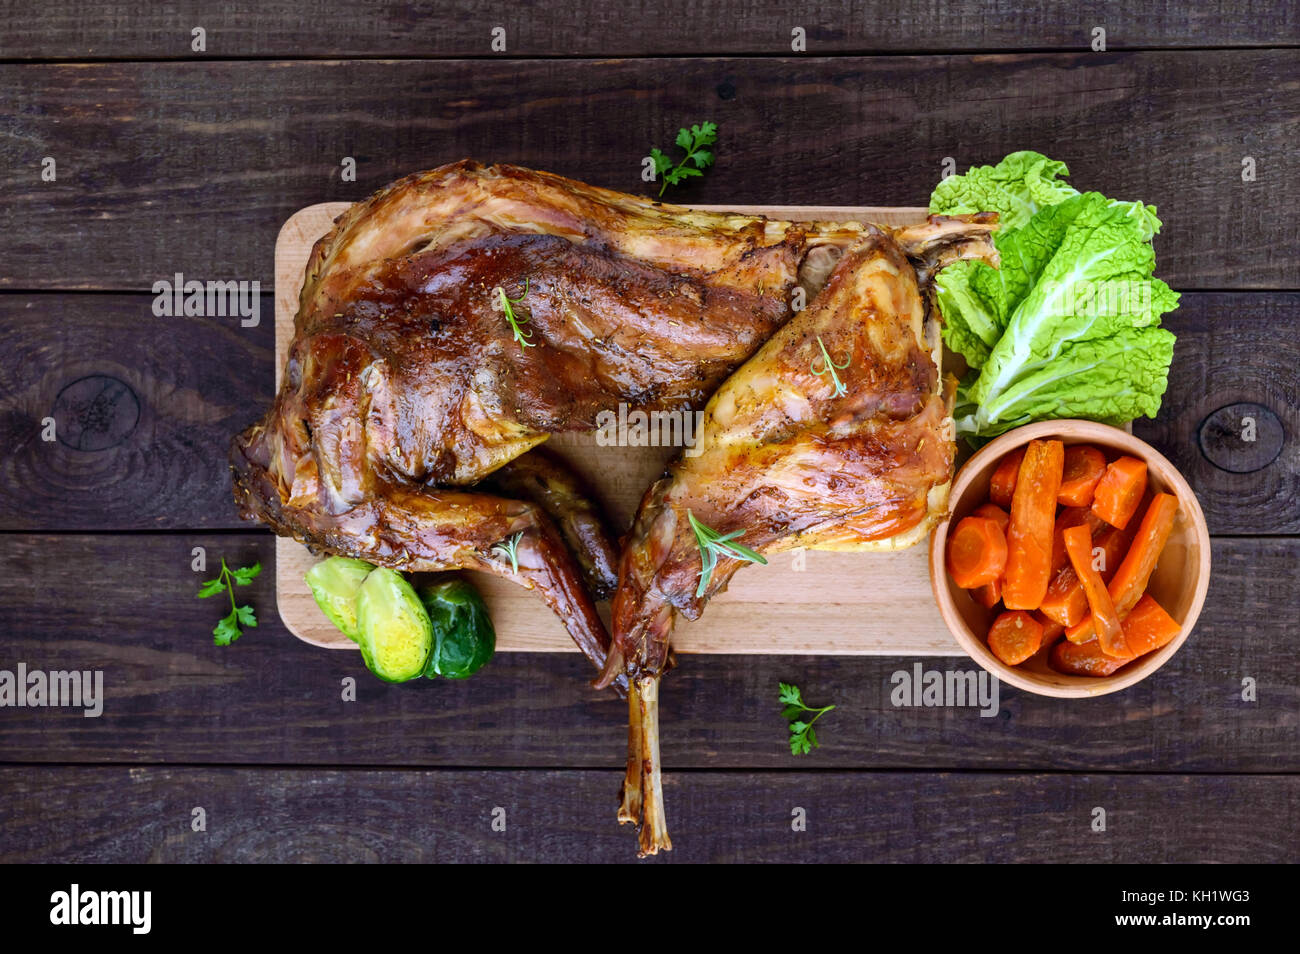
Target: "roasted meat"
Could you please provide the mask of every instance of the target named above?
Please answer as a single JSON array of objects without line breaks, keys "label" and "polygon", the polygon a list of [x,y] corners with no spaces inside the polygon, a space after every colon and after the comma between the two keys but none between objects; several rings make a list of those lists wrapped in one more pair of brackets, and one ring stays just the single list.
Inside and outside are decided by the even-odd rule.
[{"label": "roasted meat", "polygon": [[[559,461],[546,461],[546,488],[524,455],[555,432],[593,429],[602,410],[699,408],[720,383],[787,319],[802,265],[852,239],[853,227],[805,225],[677,208],[516,167],[460,162],[401,180],[348,210],[316,245],[308,265],[280,392],[265,419],[238,436],[231,450],[235,495],[242,512],[316,549],[410,570],[477,569],[500,573],[540,591],[596,665],[604,666],[607,637],[579,571],[599,594],[612,589],[614,544],[591,508],[574,508],[576,479],[558,478]],[[518,535],[529,561],[515,573],[498,545]],[[503,311],[502,295],[515,302],[513,322]],[[820,279],[805,267],[805,286]]]},{"label": "roasted meat", "polygon": [[717,566],[708,571],[695,523],[762,556],[798,548],[845,551],[902,547],[919,540],[944,511],[953,465],[951,389],[944,387],[936,360],[937,330],[928,320],[924,283],[939,263],[968,255],[993,259],[988,221],[937,221],[892,235],[870,227],[840,259],[823,291],[724,383],[706,405],[702,430],[692,455],[679,455],[644,497],[623,550],[613,612],[613,645],[603,677],[605,683],[625,674],[629,680],[629,758],[619,819],[639,822],[642,854],[669,848],[659,776],[657,698],[676,614],[695,619],[747,559],[720,551]]},{"label": "roasted meat", "polygon": [[[699,597],[700,553],[687,527],[687,513],[765,553],[796,547],[847,549],[914,540],[942,506],[953,455],[924,293],[934,270],[957,257],[989,256],[989,217],[940,218],[900,231],[853,223],[795,223],[677,208],[516,167],[461,162],[401,180],[348,210],[312,251],[278,396],[264,419],[237,436],[230,452],[235,496],[242,513],[321,551],[411,571],[471,569],[500,574],[540,593],[601,673],[600,684],[630,689],[629,771],[619,818],[640,822],[643,852],[669,848],[659,781],[657,693],[677,612],[694,618],[738,567],[724,558]],[[702,441],[649,490],[621,551],[579,477],[539,446],[554,432],[595,429],[603,412],[700,409],[708,403]],[[615,588],[613,648],[594,604]]]}]

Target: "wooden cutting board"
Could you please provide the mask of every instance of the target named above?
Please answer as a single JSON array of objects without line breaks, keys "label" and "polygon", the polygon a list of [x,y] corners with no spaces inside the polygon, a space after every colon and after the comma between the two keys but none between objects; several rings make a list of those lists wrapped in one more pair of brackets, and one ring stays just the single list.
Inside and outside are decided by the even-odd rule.
[{"label": "wooden cutting board", "polygon": [[[926,545],[899,552],[854,554],[811,552],[778,555],[768,566],[746,566],[734,576],[727,592],[713,599],[699,622],[679,621],[672,640],[677,651],[689,653],[959,655],[961,651],[941,619],[930,588]],[[672,448],[598,448],[593,434],[554,435],[546,445],[563,454],[585,475],[619,527],[627,526],[643,493],[674,452]],[[293,327],[305,266],[313,245],[349,205],[336,202],[305,207],[285,222],[277,239],[275,262],[276,374],[278,386]],[[471,576],[486,600],[496,628],[498,651],[577,651],[563,627],[538,596],[499,577],[478,573]],[[281,537],[277,541],[276,591],[280,615],[289,630],[305,641],[325,648],[355,649],[355,645],[335,629],[318,610],[302,575],[317,561],[300,543]],[[737,206],[716,210],[758,214],[781,220],[864,221],[899,226],[925,220],[924,208]]]}]

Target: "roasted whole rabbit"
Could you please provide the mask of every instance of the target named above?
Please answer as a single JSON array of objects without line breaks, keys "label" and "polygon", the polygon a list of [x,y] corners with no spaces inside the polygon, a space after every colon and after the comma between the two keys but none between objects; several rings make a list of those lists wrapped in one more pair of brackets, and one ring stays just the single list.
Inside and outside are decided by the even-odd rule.
[{"label": "roasted whole rabbit", "polygon": [[[694,618],[739,566],[725,559],[697,598],[702,558],[686,524],[687,511],[720,531],[740,529],[746,545],[765,553],[796,547],[847,549],[915,540],[943,508],[953,451],[925,289],[934,270],[957,257],[991,257],[992,216],[941,218],[898,231],[851,223],[795,223],[672,207],[531,170],[465,161],[402,179],[344,213],[311,255],[279,394],[265,418],[236,437],[231,450],[234,490],[241,512],[315,549],[410,571],[471,569],[500,574],[540,593],[600,672],[600,684],[629,689],[629,769],[619,818],[640,822],[643,853],[669,848],[659,783],[656,698],[676,612]],[[552,432],[593,430],[602,411],[699,408],[708,405],[697,456],[679,458],[647,494],[621,552],[580,478],[540,446]],[[613,646],[595,608],[616,586]],[[516,570],[498,545],[515,539]]]}]

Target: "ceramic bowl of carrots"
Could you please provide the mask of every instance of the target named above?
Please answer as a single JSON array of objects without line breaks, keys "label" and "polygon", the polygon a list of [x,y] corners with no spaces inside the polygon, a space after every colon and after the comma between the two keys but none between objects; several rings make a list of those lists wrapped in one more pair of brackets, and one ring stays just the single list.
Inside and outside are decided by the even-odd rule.
[{"label": "ceramic bowl of carrots", "polygon": [[979,450],[957,474],[950,492],[950,516],[932,533],[930,555],[932,585],[941,613],[959,644],[986,669],[1012,685],[1041,694],[1062,697],[1094,696],[1124,689],[1154,672],[1177,651],[1192,629],[1204,603],[1210,576],[1210,540],[1203,513],[1190,486],[1165,457],[1124,430],[1081,419],[1034,423],[1003,434]]}]

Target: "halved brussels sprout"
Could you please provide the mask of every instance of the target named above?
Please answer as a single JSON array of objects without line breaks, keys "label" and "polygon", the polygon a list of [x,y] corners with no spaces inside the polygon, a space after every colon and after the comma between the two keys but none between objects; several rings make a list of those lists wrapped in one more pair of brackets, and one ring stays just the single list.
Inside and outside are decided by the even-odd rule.
[{"label": "halved brussels sprout", "polygon": [[373,564],[357,559],[336,556],[332,556],[312,567],[305,575],[305,579],[310,587],[317,604],[328,619],[351,640],[359,642],[357,603],[358,593],[364,581],[374,568]]},{"label": "halved brussels sprout", "polygon": [[422,585],[417,592],[430,618],[433,631],[433,646],[426,665],[425,675],[430,678],[441,676],[455,679],[466,678],[474,674],[493,656],[495,648],[495,631],[486,606],[476,589],[470,583],[458,578],[452,578],[432,584]]},{"label": "halved brussels sprout", "polygon": [[367,576],[359,591],[358,602],[359,643],[365,663],[372,673],[385,681],[399,682],[418,677],[424,672],[433,644],[433,631],[429,616],[411,584],[398,572],[385,568],[377,568]]}]

